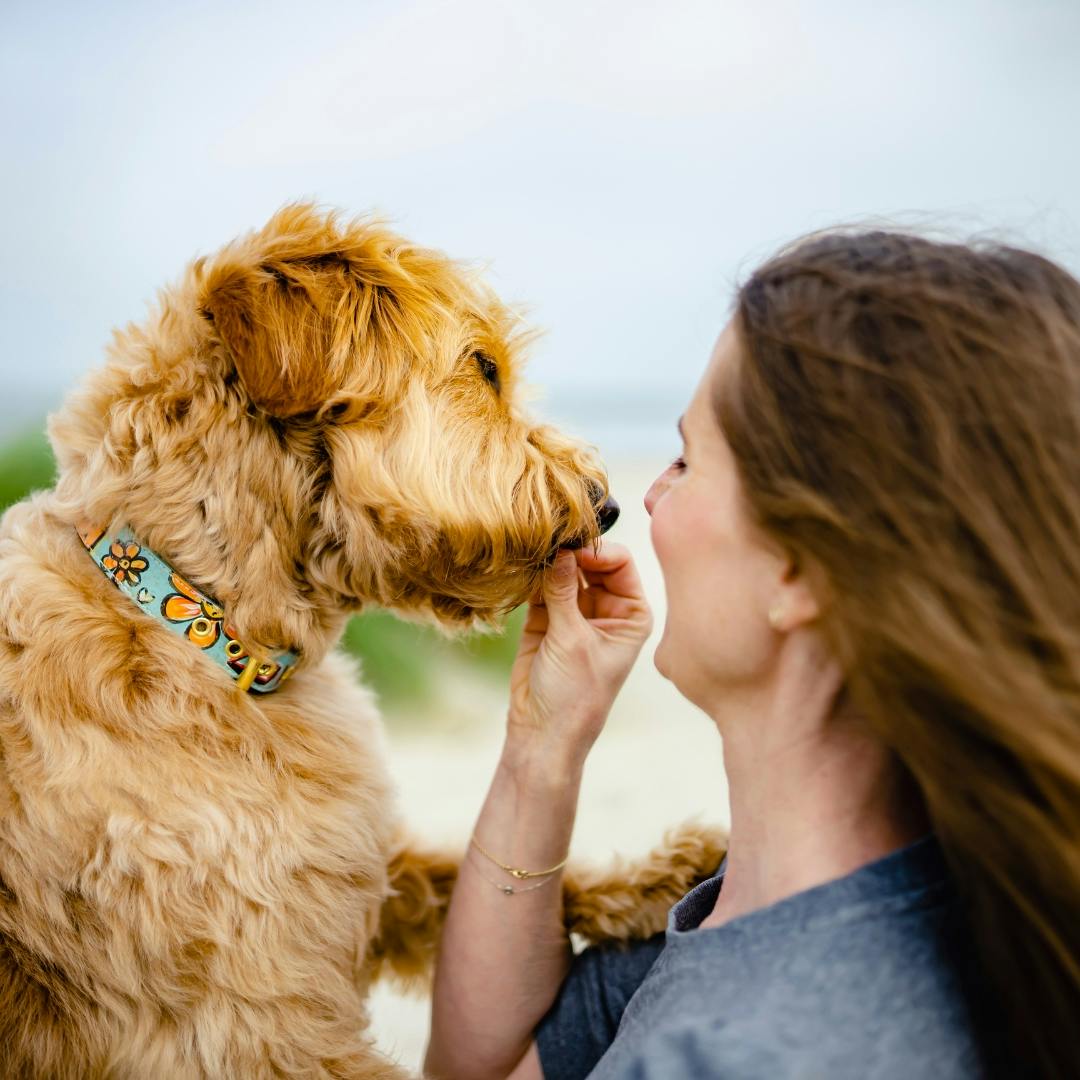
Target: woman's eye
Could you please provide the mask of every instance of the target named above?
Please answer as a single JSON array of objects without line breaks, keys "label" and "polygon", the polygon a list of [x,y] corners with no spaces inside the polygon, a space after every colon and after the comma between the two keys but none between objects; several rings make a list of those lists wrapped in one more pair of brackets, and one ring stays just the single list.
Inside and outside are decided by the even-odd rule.
[{"label": "woman's eye", "polygon": [[686,463],[683,457],[681,456],[673,460],[670,467],[679,471],[686,469]]}]

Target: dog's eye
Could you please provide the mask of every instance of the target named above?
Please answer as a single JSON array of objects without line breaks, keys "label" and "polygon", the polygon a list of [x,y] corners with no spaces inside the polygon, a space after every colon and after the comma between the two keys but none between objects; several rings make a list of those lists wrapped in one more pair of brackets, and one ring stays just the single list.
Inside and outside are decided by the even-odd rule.
[{"label": "dog's eye", "polygon": [[474,356],[482,374],[489,383],[495,388],[497,393],[500,389],[500,380],[498,368],[495,362],[485,354],[481,352],[475,352]]}]

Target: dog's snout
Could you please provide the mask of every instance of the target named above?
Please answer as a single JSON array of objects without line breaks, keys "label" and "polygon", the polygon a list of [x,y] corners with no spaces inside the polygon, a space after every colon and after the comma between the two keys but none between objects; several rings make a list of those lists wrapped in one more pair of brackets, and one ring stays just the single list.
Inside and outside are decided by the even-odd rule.
[{"label": "dog's snout", "polygon": [[597,509],[597,518],[599,526],[599,530],[601,534],[605,533],[614,525],[618,518],[620,513],[620,509],[619,505],[615,499],[609,495],[601,506]]},{"label": "dog's snout", "polygon": [[[592,502],[596,504],[595,511],[598,532],[602,534],[607,532],[616,522],[620,513],[620,506],[614,498],[605,494],[603,487],[592,479],[587,481]],[[561,547],[572,549],[580,548],[586,541],[586,537],[577,537],[561,541]]]},{"label": "dog's snout", "polygon": [[590,479],[588,485],[592,503],[598,503],[602,497],[604,501],[596,508],[596,515],[599,531],[602,534],[608,531],[616,522],[620,513],[620,507],[616,500],[609,494],[605,496],[604,488],[598,483]]}]

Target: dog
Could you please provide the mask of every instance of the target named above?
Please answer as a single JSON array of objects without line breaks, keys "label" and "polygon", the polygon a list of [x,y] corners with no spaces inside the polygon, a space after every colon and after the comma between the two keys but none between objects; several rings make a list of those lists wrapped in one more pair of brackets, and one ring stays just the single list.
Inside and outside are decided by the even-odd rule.
[{"label": "dog", "polygon": [[[490,623],[529,598],[558,548],[593,542],[615,514],[601,465],[587,448],[533,420],[520,408],[521,322],[472,272],[441,254],[409,244],[381,223],[294,203],[211,257],[195,259],[143,323],[116,333],[107,359],[48,421],[59,472],[54,486],[9,509],[0,525],[0,1075],[9,1078],[402,1078],[408,1074],[374,1047],[364,998],[382,974],[425,987],[461,854],[429,850],[409,836],[396,801],[375,700],[336,645],[348,617],[370,603],[454,633]],[[662,930],[670,905],[721,861],[723,837],[691,824],[634,867],[568,868],[563,882],[567,929],[591,940],[625,940]]]}]

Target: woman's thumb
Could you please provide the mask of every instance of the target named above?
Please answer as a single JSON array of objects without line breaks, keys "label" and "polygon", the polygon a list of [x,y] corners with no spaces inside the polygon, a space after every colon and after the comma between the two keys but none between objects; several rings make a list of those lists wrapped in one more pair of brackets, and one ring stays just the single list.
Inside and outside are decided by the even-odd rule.
[{"label": "woman's thumb", "polygon": [[562,550],[545,574],[543,585],[544,602],[549,614],[549,618],[556,620],[570,616],[581,616],[577,605],[578,583],[576,558],[571,550]]}]

